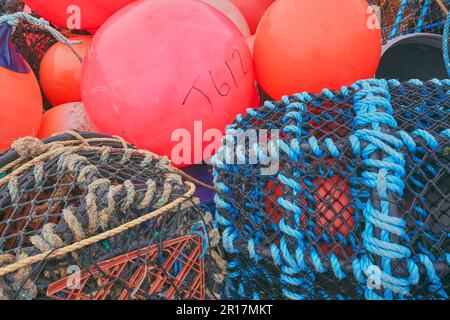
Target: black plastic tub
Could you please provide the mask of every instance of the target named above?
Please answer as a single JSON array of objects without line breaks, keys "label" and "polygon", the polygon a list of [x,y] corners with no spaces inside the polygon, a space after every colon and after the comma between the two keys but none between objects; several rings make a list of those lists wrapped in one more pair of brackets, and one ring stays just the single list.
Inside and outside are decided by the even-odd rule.
[{"label": "black plastic tub", "polygon": [[443,39],[441,35],[425,33],[417,33],[399,37],[391,41],[384,47],[379,67],[376,74],[376,78],[391,79],[397,79],[401,81],[406,81],[410,79],[418,79],[422,81],[427,81],[434,78],[441,79],[445,79],[449,76],[447,73],[443,55],[442,45]]}]

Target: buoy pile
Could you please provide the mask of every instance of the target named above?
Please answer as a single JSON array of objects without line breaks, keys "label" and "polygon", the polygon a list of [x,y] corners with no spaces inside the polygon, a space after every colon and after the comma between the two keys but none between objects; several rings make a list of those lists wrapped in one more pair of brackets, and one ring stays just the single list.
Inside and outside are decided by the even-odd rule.
[{"label": "buoy pile", "polygon": [[192,198],[196,187],[182,178],[167,160],[147,151],[135,149],[121,139],[106,136],[69,132],[43,142],[35,138],[25,138],[14,143],[11,150],[0,158],[0,232],[0,300],[19,299],[97,300],[114,299],[216,299],[220,293],[224,270],[218,265],[222,254],[218,251],[219,235],[212,225],[212,215],[198,206],[198,199]]},{"label": "buoy pile", "polygon": [[[448,299],[450,287],[447,277],[449,266],[448,256],[449,190],[450,131],[449,126],[450,81],[406,82],[379,80],[365,80],[338,91],[325,90],[320,94],[299,94],[284,98],[278,102],[266,102],[265,106],[237,118],[227,131],[223,147],[214,158],[215,171],[217,220],[221,225],[224,247],[228,253],[230,284],[243,299]],[[268,132],[264,140],[250,140],[244,150],[239,143],[241,133],[250,130]],[[234,152],[240,153],[240,164],[231,164],[225,160]],[[262,158],[260,163],[241,160],[254,159],[255,154]]]}]

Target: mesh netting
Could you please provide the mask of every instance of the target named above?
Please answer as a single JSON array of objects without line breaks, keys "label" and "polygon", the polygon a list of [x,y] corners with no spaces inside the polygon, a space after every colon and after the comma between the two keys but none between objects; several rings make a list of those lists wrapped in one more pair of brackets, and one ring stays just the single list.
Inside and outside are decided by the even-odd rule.
[{"label": "mesh netting", "polygon": [[[56,41],[48,32],[36,26],[30,24],[25,21],[16,27],[13,38],[13,43],[16,48],[30,65],[37,77],[39,75],[40,61],[45,53]],[[3,0],[0,2],[1,6],[0,14],[4,14],[6,13],[11,14],[22,11],[24,6],[23,2],[18,0]]]},{"label": "mesh netting", "polygon": [[402,35],[421,32],[442,34],[446,15],[446,11],[450,5],[448,0],[368,0],[369,4],[377,6],[381,9],[381,23],[384,42]]},{"label": "mesh netting", "polygon": [[[35,23],[31,23],[25,19],[21,19],[13,29],[12,44],[28,63],[39,81],[40,72],[39,71],[42,60],[45,54],[54,44],[58,42],[57,38],[49,32],[48,28],[55,28],[50,23],[42,19],[34,13],[30,16],[37,19],[40,19],[38,25]],[[18,0],[11,0],[7,1],[3,0],[0,12],[0,16],[6,14],[14,14],[22,11],[24,6],[23,2]],[[71,30],[60,28],[61,36],[70,37],[78,35],[90,35],[90,32],[79,30]],[[44,104],[44,109],[48,111],[52,106],[46,98],[44,93],[42,93]]]},{"label": "mesh netting", "polygon": [[[214,159],[216,185],[218,189],[216,218],[221,227],[224,248],[227,252],[229,283],[244,299],[447,299],[450,290],[449,253],[450,209],[450,115],[450,81],[406,82],[367,79],[337,93],[325,89],[321,95],[298,94],[278,102],[266,102],[263,107],[241,116],[228,128],[223,147]],[[277,164],[278,171],[267,174],[268,159]],[[251,138],[255,130],[259,133],[258,140]]]},{"label": "mesh netting", "polygon": [[[50,47],[57,42],[48,32],[25,21],[15,27],[12,39],[12,43],[17,50],[24,58],[28,63],[36,76],[39,80],[39,70],[42,58]],[[24,6],[23,2],[18,0],[0,0],[0,15],[7,14],[11,14],[22,11]],[[42,94],[44,101],[44,108],[47,110],[52,107],[46,99],[44,94]]]},{"label": "mesh netting", "polygon": [[39,77],[39,71],[41,60],[50,47],[57,42],[48,32],[26,22],[24,22],[19,25],[14,33],[13,39],[13,43],[15,47],[28,63],[33,70],[36,76]]},{"label": "mesh netting", "polygon": [[142,150],[137,150],[120,139],[92,134],[69,133],[42,141],[28,137],[14,143],[12,150],[0,158],[0,299],[63,299],[207,299],[218,298],[224,277],[224,263],[220,249],[218,231],[212,226],[212,216],[198,204],[199,200],[192,197],[196,187],[170,166],[168,160]]}]

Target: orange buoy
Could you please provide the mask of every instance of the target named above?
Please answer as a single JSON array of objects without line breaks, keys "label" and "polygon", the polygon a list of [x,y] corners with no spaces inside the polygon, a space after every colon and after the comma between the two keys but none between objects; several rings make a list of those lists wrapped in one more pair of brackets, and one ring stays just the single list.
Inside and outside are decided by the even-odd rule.
[{"label": "orange buoy", "polygon": [[[69,47],[61,43],[56,43],[47,51],[42,60],[39,72],[40,76],[41,85],[45,95],[50,103],[54,106],[76,101],[81,101],[80,81],[81,75],[82,65]],[[68,39],[72,41],[80,41],[81,43],[73,45],[82,57],[85,56],[91,43],[92,36],[75,36]]]},{"label": "orange buoy", "polygon": [[201,138],[197,132],[221,134],[237,115],[244,112],[255,100],[255,79],[251,54],[244,37],[227,17],[211,6],[199,1],[171,0],[154,0],[150,1],[140,1],[119,11],[104,24],[96,34],[83,66],[82,83],[83,102],[90,120],[95,128],[104,134],[119,135],[140,148],[148,149],[157,154],[170,157],[175,166],[183,166],[198,163],[211,157],[217,149],[213,143]]},{"label": "orange buoy", "polygon": [[369,28],[368,23],[368,3],[364,0],[343,1],[339,0],[281,0],[275,2],[265,13],[257,29],[254,51],[255,67],[258,81],[262,88],[274,99],[279,99],[283,96],[304,92],[316,93],[320,92],[325,88],[332,90],[338,90],[343,86],[350,85],[359,80],[374,77],[380,60],[382,41],[380,28]]},{"label": "orange buoy", "polygon": [[0,129],[0,151],[4,151],[9,148],[13,141],[22,137],[31,135],[34,136],[38,131],[42,117],[43,105],[42,98],[38,82],[30,67],[25,61],[17,52],[11,43],[11,27],[5,23],[0,26]]},{"label": "orange buoy", "polygon": [[40,130],[39,129],[38,138],[43,139],[51,136],[55,134],[70,130],[87,131],[93,131],[93,128],[85,113],[83,104],[80,102],[73,102],[57,106],[44,113]]}]

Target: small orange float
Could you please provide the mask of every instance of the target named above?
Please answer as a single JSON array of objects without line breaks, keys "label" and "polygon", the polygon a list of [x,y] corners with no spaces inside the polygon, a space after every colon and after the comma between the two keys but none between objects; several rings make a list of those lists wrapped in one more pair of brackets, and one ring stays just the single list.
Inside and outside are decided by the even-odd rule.
[{"label": "small orange float", "polygon": [[73,102],[57,106],[44,113],[40,130],[39,129],[38,138],[43,139],[51,136],[55,134],[70,130],[87,131],[93,131],[92,126],[85,113],[83,105],[81,102]]},{"label": "small orange float", "polygon": [[[42,60],[39,73],[42,88],[49,102],[54,106],[76,101],[81,101],[80,83],[82,64],[77,58],[70,48],[61,43],[56,43],[47,51]],[[69,38],[70,41],[79,41],[80,43],[73,45],[82,58],[85,56],[91,43],[91,36],[77,36]]]}]

